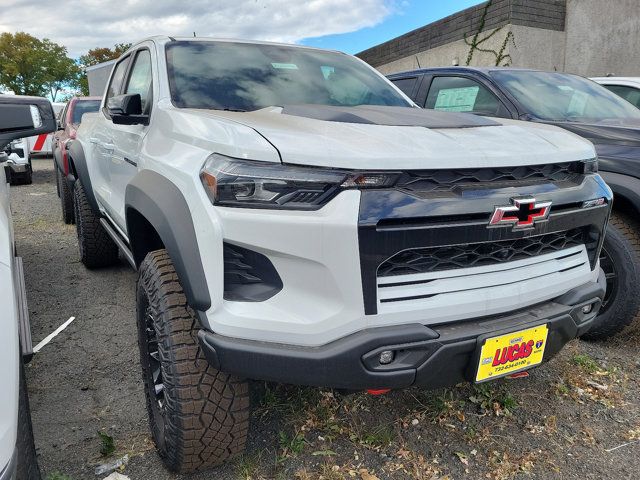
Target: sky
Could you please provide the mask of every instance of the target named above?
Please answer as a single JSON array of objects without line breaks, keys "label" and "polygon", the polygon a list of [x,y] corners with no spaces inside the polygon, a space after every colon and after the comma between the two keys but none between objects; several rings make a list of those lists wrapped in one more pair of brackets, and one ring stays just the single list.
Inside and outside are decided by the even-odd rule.
[{"label": "sky", "polygon": [[151,35],[160,34],[178,36],[212,36],[290,42],[339,50],[353,54],[473,5],[478,4],[479,0],[207,0],[59,0],[1,0],[0,32],[25,31],[39,38],[47,38],[68,48],[69,56],[75,58],[96,47],[111,47],[115,44],[132,42]]}]

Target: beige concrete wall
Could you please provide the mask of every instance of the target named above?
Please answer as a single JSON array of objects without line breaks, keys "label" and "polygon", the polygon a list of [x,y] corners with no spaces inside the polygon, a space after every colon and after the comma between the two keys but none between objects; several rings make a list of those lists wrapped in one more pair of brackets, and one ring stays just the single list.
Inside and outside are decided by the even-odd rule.
[{"label": "beige concrete wall", "polygon": [[[509,24],[481,47],[498,51],[509,29],[514,35],[515,47],[510,44],[507,49],[512,58],[512,66],[548,70],[564,71],[585,76],[601,76],[611,73],[620,76],[640,76],[640,0],[567,0],[566,28],[564,32]],[[421,53],[403,58],[377,68],[386,74],[423,67],[440,66],[451,66],[455,61],[464,66],[469,49],[462,39]],[[494,66],[495,58],[490,54],[475,52],[472,66]]]},{"label": "beige concrete wall", "polygon": [[[400,59],[385,65],[379,66],[378,70],[386,75],[389,74],[423,67],[448,66],[453,66],[455,61],[460,65],[465,65],[468,53],[470,48],[462,39],[421,53]],[[490,50],[499,51],[506,36],[512,25],[507,25],[486,42],[481,45],[481,47]],[[495,65],[495,55],[475,51],[471,66],[490,66]],[[511,44],[506,49],[507,54],[513,48]]]},{"label": "beige concrete wall", "polygon": [[567,42],[565,58],[565,71],[586,76],[601,76],[610,73],[620,76],[640,76],[640,0],[568,0],[566,24]]},{"label": "beige concrete wall", "polygon": [[511,25],[511,29],[514,35],[515,47],[511,47],[510,53],[512,60],[512,66],[516,67],[537,69],[555,71],[564,71],[566,40],[566,32],[547,30],[517,25]]}]

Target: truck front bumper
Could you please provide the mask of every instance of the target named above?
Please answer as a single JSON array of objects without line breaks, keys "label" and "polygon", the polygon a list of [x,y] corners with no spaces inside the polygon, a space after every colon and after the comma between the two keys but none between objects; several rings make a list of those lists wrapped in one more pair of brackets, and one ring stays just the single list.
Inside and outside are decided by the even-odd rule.
[{"label": "truck front bumper", "polygon": [[[597,282],[589,282],[550,301],[508,314],[474,319],[440,325],[413,324],[366,329],[318,347],[303,347],[240,339],[223,336],[204,330],[199,332],[200,343],[209,362],[214,368],[248,378],[293,384],[350,389],[403,388],[414,386],[437,388],[456,384],[462,381],[473,381],[482,339],[546,324],[549,331],[543,361],[549,360],[569,341],[583,334],[590,329],[604,298],[606,282],[601,270]],[[395,352],[394,361],[387,365],[381,365],[378,360],[380,351],[389,350]],[[592,310],[587,314],[583,313],[583,307],[591,304]]]}]

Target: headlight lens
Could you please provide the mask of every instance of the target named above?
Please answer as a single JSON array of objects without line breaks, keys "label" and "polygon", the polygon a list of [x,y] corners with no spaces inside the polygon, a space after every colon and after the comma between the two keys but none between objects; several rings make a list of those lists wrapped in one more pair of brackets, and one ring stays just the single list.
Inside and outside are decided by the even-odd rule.
[{"label": "headlight lens", "polygon": [[598,159],[596,156],[595,158],[582,161],[583,167],[583,172],[581,173],[588,174],[594,174],[598,172]]},{"label": "headlight lens", "polygon": [[351,172],[343,170],[293,166],[258,161],[244,160],[213,154],[207,159],[200,173],[202,183],[210,199],[215,205],[241,207],[282,209],[311,210],[319,209],[342,190],[350,188],[379,188],[393,185],[397,177],[396,173],[381,173]]}]

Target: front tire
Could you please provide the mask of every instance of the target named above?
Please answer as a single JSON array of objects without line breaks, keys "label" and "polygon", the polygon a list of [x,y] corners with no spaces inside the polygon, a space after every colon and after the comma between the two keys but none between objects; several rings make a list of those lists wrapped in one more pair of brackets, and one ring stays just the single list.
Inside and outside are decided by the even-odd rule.
[{"label": "front tire", "polygon": [[37,461],[33,435],[27,389],[23,365],[21,362],[20,369],[19,407],[18,412],[18,433],[17,444],[18,458],[16,480],[40,480],[41,476]]},{"label": "front tire", "polygon": [[118,263],[118,255],[119,251],[117,246],[102,226],[99,217],[96,215],[88,201],[87,197],[81,182],[77,180],[74,186],[74,199],[76,226],[80,256],[81,261],[88,269],[110,266]]},{"label": "front tire", "polygon": [[607,290],[600,313],[596,318],[591,329],[580,338],[591,341],[605,340],[618,333],[631,323],[636,317],[640,308],[640,235],[637,229],[637,225],[629,218],[617,212],[612,215],[606,235],[600,259],[601,267],[605,273],[607,280]]},{"label": "front tire", "polygon": [[249,386],[247,381],[215,369],[208,364],[197,339],[198,321],[188,305],[171,260],[164,249],[147,254],[140,267],[137,285],[137,315],[140,355],[151,431],[158,451],[168,469],[175,472],[185,473],[219,465],[240,454],[244,451],[249,426],[250,408]]}]

